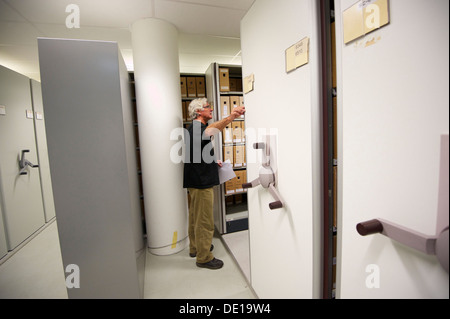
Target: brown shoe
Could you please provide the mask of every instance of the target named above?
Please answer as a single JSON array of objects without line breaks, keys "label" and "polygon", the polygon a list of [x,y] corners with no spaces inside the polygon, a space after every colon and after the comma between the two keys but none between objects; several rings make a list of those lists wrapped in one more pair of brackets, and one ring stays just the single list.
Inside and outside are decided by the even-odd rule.
[{"label": "brown shoe", "polygon": [[214,259],[206,263],[196,263],[197,266],[201,268],[204,268],[213,269],[213,270],[222,268],[224,264],[223,261],[216,258],[212,258]]},{"label": "brown shoe", "polygon": [[[190,255],[189,253],[190,257],[195,258],[196,257],[196,253],[190,253]],[[211,251],[213,251],[214,247],[215,246],[211,245],[210,250]]]}]

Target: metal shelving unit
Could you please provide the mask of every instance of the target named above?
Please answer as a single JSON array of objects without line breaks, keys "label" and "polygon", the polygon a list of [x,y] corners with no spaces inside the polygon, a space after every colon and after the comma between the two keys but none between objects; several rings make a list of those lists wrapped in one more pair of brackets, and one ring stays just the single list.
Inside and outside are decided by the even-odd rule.
[{"label": "metal shelving unit", "polygon": [[[243,191],[232,194],[226,194],[225,184],[223,184],[215,188],[215,196],[214,219],[215,225],[219,232],[223,234],[244,230],[248,229],[248,215],[247,192]],[[220,111],[220,98],[223,96],[236,96],[243,97],[243,91],[235,91],[221,92],[219,80],[219,68],[229,68],[229,78],[236,78],[242,80],[242,70],[241,66],[212,63],[205,74],[206,78],[207,98],[213,104],[214,110],[214,117],[212,121],[217,121],[222,119],[222,114]],[[245,142],[224,143],[222,133],[214,137],[214,147],[217,158],[224,160],[223,146],[245,146]],[[236,171],[246,171],[246,166],[233,168]],[[245,118],[234,120],[245,122]],[[241,182],[245,184],[246,180]]]}]

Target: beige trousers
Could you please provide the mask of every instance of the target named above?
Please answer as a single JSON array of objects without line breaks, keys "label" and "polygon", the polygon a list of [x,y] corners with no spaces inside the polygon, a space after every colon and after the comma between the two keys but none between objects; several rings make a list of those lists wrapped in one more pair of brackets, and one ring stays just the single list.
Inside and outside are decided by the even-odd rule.
[{"label": "beige trousers", "polygon": [[196,253],[197,263],[205,263],[211,261],[214,257],[210,250],[214,233],[214,228],[213,205],[214,195],[213,188],[201,189],[189,188],[190,199],[189,216],[189,226],[188,233],[190,241],[190,253],[192,254]]}]

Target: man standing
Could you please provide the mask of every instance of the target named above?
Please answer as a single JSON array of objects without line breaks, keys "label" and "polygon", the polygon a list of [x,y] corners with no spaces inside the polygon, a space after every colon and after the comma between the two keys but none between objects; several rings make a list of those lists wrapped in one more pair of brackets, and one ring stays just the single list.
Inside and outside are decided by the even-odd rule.
[{"label": "man standing", "polygon": [[185,139],[186,147],[186,155],[184,167],[184,178],[183,187],[188,189],[190,196],[189,219],[189,228],[188,233],[190,241],[190,257],[196,257],[196,266],[211,269],[219,269],[223,267],[223,261],[215,258],[212,252],[213,248],[212,244],[212,240],[214,232],[214,225],[213,208],[214,196],[213,187],[220,184],[219,182],[218,167],[223,164],[215,159],[213,145],[211,141],[211,137],[222,131],[230,123],[236,118],[245,113],[245,107],[238,107],[234,108],[230,116],[220,121],[208,125],[208,121],[212,119],[212,109],[206,98],[193,100],[189,106],[189,116],[193,121],[186,133]]}]

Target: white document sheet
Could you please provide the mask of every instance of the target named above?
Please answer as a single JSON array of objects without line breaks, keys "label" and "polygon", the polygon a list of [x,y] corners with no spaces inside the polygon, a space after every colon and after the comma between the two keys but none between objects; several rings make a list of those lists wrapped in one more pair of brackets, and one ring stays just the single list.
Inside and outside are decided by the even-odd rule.
[{"label": "white document sheet", "polygon": [[220,184],[222,184],[236,177],[236,175],[231,164],[229,160],[226,161],[222,163],[222,167],[219,167],[219,176]]}]

